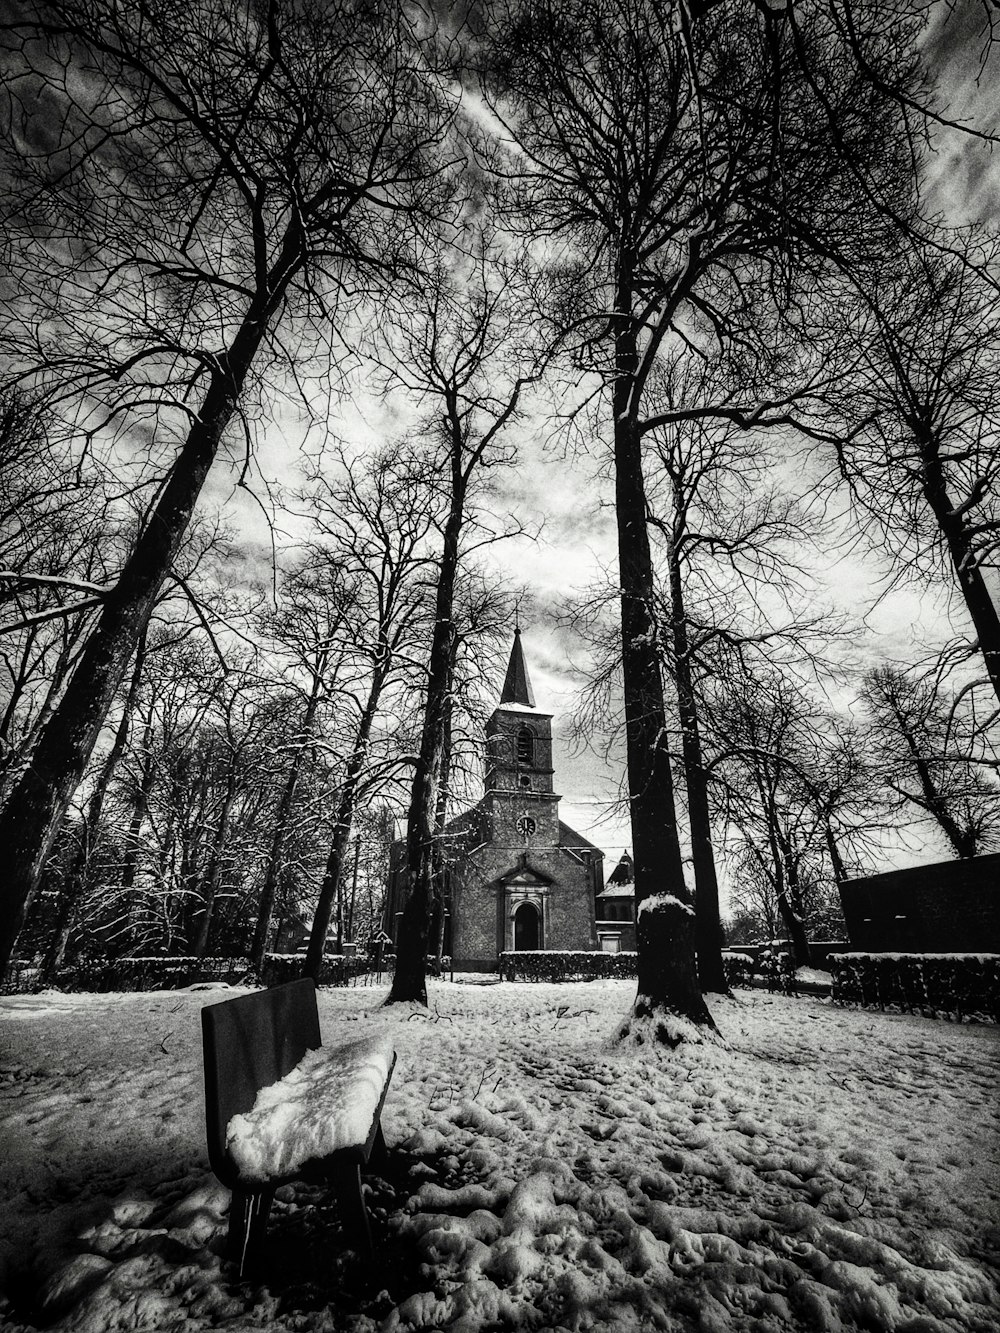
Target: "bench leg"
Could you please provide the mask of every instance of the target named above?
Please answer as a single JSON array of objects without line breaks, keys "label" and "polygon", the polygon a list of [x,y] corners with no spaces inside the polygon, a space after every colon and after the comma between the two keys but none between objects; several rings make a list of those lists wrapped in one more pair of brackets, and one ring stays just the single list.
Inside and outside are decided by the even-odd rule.
[{"label": "bench leg", "polygon": [[227,1244],[227,1258],[237,1265],[240,1278],[260,1265],[265,1246],[269,1214],[275,1191],[268,1189],[255,1191],[236,1189],[232,1193]]},{"label": "bench leg", "polygon": [[371,1256],[373,1249],[369,1220],[362,1190],[359,1164],[355,1162],[338,1164],[331,1177],[331,1183],[335,1192],[345,1231],[349,1243],[367,1256]]},{"label": "bench leg", "polygon": [[375,1134],[369,1158],[369,1167],[376,1172],[381,1172],[388,1163],[388,1152],[380,1122],[376,1126]]}]

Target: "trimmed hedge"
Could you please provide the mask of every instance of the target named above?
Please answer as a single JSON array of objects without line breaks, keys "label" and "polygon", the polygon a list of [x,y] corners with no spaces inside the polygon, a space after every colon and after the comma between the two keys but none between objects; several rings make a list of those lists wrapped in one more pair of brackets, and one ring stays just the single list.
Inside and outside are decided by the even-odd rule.
[{"label": "trimmed hedge", "polygon": [[830,957],[833,984],[832,997],[835,1003],[894,1009],[961,1021],[967,1017],[1000,1023],[1000,954],[918,954],[853,952]]},{"label": "trimmed hedge", "polygon": [[245,959],[198,958],[186,956],[146,956],[110,959],[104,958],[84,959],[68,968],[61,969],[55,974],[54,985],[61,990],[89,992],[130,992],[165,989],[179,989],[198,983],[257,984]]},{"label": "trimmed hedge", "polygon": [[728,986],[745,986],[749,985],[757,967],[755,958],[751,955],[740,952],[723,952],[722,957],[725,978]]},{"label": "trimmed hedge", "polygon": [[[347,987],[352,979],[369,971],[371,961],[365,956],[351,956],[334,954],[325,956],[322,962],[318,984],[322,986]],[[301,977],[304,956],[300,954],[292,955],[266,954],[261,979],[266,986],[272,986]],[[391,973],[395,958],[383,959],[381,971]]]},{"label": "trimmed hedge", "polygon": [[[267,954],[259,981],[246,959],[197,958],[184,956],[159,956],[89,959],[56,972],[54,986],[61,990],[99,993],[178,989],[201,983],[223,983],[231,985],[271,986],[295,979],[302,975],[303,955]],[[369,971],[368,957],[329,955],[323,959],[319,981],[322,986],[345,987],[355,978]],[[5,989],[16,991],[38,989],[38,970],[24,968]],[[394,959],[383,959],[382,971],[391,973]]]},{"label": "trimmed hedge", "polygon": [[500,981],[553,982],[607,978],[636,978],[638,953],[626,951],[612,953],[596,951],[513,951],[500,953],[498,957],[498,970]]}]

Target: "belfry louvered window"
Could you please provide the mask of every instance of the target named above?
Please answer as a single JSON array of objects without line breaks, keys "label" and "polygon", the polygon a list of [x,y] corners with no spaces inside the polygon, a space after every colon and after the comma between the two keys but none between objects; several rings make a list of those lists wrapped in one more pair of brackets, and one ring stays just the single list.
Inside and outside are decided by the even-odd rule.
[{"label": "belfry louvered window", "polygon": [[524,764],[531,765],[534,759],[534,735],[528,727],[521,727],[517,734],[516,743],[517,762]]}]

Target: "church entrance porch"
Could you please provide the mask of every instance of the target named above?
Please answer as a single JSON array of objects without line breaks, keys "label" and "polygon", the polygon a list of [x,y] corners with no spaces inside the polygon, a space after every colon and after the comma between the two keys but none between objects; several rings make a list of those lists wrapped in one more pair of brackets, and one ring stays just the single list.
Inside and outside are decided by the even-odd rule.
[{"label": "church entrance porch", "polygon": [[540,921],[537,907],[533,903],[524,902],[518,906],[514,914],[513,943],[515,951],[531,951],[540,949]]}]

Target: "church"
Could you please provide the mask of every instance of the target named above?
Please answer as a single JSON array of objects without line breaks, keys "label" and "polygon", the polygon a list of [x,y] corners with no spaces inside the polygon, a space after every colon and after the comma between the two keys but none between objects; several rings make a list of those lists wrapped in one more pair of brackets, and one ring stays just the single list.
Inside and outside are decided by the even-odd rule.
[{"label": "church", "polygon": [[[603,852],[560,820],[552,759],[552,715],[537,708],[517,628],[499,703],[486,724],[486,771],[484,796],[477,804],[447,823],[443,835],[445,868],[444,887],[443,953],[450,954],[454,970],[493,971],[500,952],[515,950],[593,950],[599,947],[594,905],[603,888]],[[405,844],[397,841],[392,848],[386,923],[394,939],[405,891]]]}]

